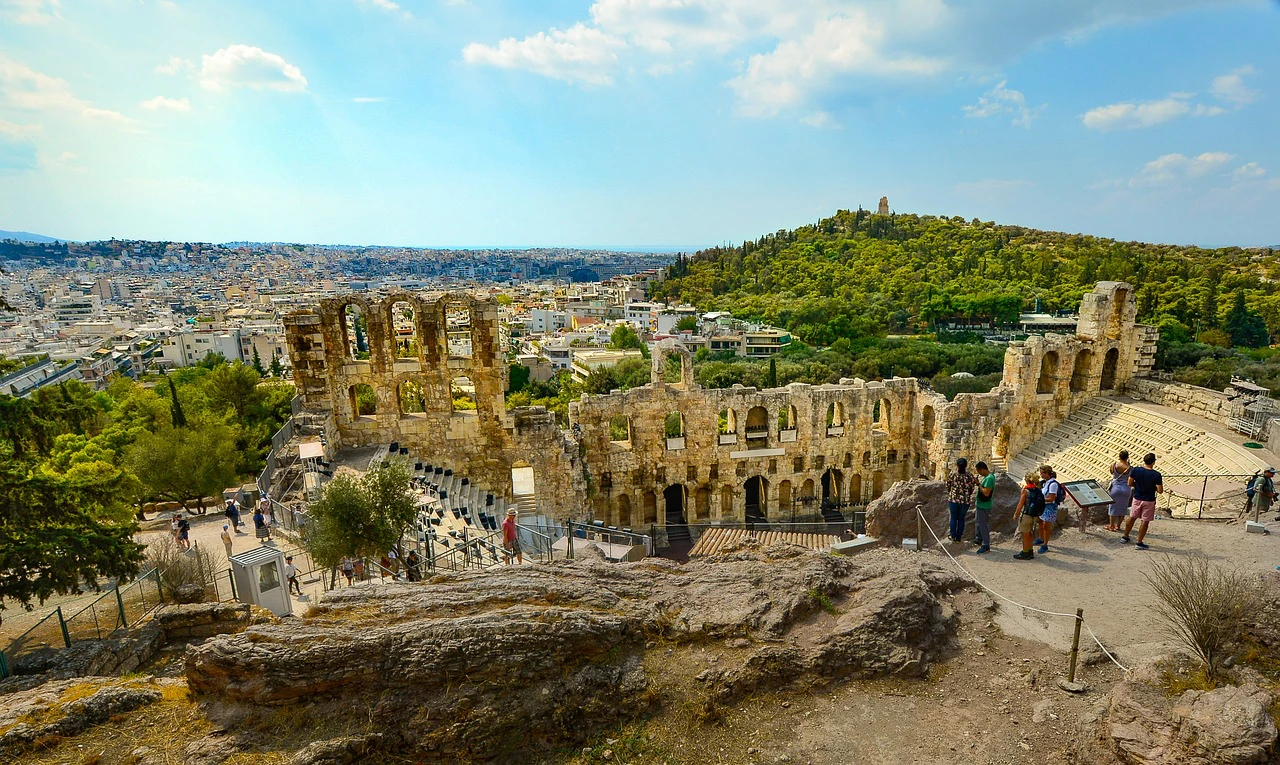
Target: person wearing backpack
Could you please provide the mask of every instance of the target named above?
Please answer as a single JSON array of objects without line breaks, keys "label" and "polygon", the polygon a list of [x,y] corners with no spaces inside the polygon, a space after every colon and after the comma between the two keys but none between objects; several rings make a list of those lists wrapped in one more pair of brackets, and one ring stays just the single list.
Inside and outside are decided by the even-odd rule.
[{"label": "person wearing backpack", "polygon": [[1050,465],[1042,465],[1040,469],[1042,495],[1045,503],[1043,512],[1040,518],[1040,537],[1034,541],[1040,546],[1037,552],[1044,554],[1049,552],[1048,544],[1056,526],[1058,509],[1064,498],[1061,484],[1056,477],[1056,473]]},{"label": "person wearing backpack", "polygon": [[1022,540],[1022,551],[1012,557],[1018,560],[1034,560],[1033,540],[1040,517],[1044,512],[1045,500],[1039,484],[1039,473],[1031,472],[1024,476],[1024,486],[1016,509],[1014,518]]},{"label": "person wearing backpack", "polygon": [[1274,482],[1275,470],[1271,466],[1262,471],[1260,475],[1256,475],[1251,484],[1248,493],[1254,512],[1254,521],[1260,520],[1261,515],[1269,512],[1276,496]]}]

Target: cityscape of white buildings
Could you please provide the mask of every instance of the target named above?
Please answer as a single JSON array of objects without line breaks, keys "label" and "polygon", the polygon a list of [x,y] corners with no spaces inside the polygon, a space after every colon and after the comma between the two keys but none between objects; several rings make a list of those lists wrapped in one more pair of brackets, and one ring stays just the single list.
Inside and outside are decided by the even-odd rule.
[{"label": "cityscape of white buildings", "polygon": [[[787,331],[741,322],[726,313],[700,314],[693,306],[670,306],[648,300],[650,286],[661,278],[672,255],[572,250],[483,250],[457,251],[266,244],[213,245],[186,243],[125,242],[114,240],[80,245],[30,245],[0,241],[0,295],[14,310],[0,312],[0,356],[8,360],[8,373],[0,376],[0,394],[23,395],[67,379],[80,379],[101,389],[115,373],[135,377],[149,372],[194,365],[213,354],[290,374],[281,317],[321,298],[354,291],[378,293],[396,289],[461,291],[501,298],[502,338],[509,352],[543,381],[562,369],[581,379],[594,370],[641,354],[606,347],[619,324],[629,324],[646,344],[674,337],[691,349],[765,359],[791,342]],[[463,327],[458,342],[470,340]]]}]

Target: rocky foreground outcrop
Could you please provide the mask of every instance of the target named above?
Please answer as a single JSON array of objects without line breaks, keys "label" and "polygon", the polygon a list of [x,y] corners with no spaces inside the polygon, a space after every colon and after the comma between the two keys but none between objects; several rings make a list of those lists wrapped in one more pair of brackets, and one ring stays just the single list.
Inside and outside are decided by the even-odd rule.
[{"label": "rocky foreground outcrop", "polygon": [[307,618],[249,627],[241,634],[215,636],[189,652],[187,682],[197,697],[221,708],[260,709],[303,702],[355,708],[374,719],[378,746],[445,761],[528,759],[530,745],[576,743],[602,728],[664,702],[661,680],[682,670],[662,661],[673,648],[696,643],[723,651],[725,661],[688,679],[708,703],[727,703],[759,689],[881,675],[920,676],[953,642],[955,615],[938,597],[969,582],[925,558],[887,549],[847,559],[781,545],[762,550],[750,548],[681,566],[659,559],[618,566],[591,555],[573,562],[437,577],[432,583],[357,586],[328,594]]},{"label": "rocky foreground outcrop", "polygon": [[1208,691],[1189,690],[1171,698],[1150,669],[1144,669],[1117,685],[1082,718],[1077,760],[1105,765],[1252,765],[1272,762],[1279,731],[1270,713],[1275,699],[1273,692],[1251,684],[1222,686]]},{"label": "rocky foreground outcrop", "polygon": [[[867,534],[893,546],[899,546],[904,538],[918,536],[916,507],[920,506],[927,521],[937,537],[945,542],[949,528],[949,512],[945,482],[922,479],[914,479],[896,483],[868,505],[866,517]],[[993,509],[990,515],[990,528],[993,533],[1010,532],[1014,530],[1012,519],[1021,493],[1021,485],[1008,475],[1003,473],[998,475],[993,497]],[[971,507],[966,518],[966,537],[972,539],[974,532],[974,511]],[[926,546],[934,542],[928,528],[924,532]],[[1059,513],[1059,525],[1065,524],[1066,513]]]}]

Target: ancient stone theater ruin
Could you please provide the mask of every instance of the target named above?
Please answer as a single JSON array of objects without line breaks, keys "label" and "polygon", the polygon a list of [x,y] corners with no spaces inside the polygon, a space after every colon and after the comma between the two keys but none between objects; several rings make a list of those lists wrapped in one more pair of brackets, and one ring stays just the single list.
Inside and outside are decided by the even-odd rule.
[{"label": "ancient stone theater ruin", "polygon": [[[1003,464],[1096,397],[1123,390],[1153,368],[1157,331],[1137,324],[1134,290],[1126,283],[1102,282],[1082,299],[1077,334],[1035,336],[1008,346],[1001,384],[987,394],[959,394],[951,403],[915,377],[870,381],[855,378],[824,385],[793,384],[776,389],[703,389],[694,382],[691,356],[679,343],[664,340],[654,349],[652,383],[632,390],[585,396],[570,405],[568,430],[559,428],[553,415],[541,407],[507,409],[504,398],[508,369],[499,345],[498,309],[493,302],[456,293],[432,296],[399,292],[374,300],[355,295],[324,300],[316,307],[291,314],[284,320],[302,407],[327,435],[328,451],[396,442],[423,461],[463,474],[507,502],[516,501],[513,471],[533,477],[532,505],[546,517],[600,520],[621,527],[645,527],[699,521],[812,520],[824,505],[859,504],[877,497],[894,482],[920,476],[939,477],[957,456]],[[668,355],[680,356],[680,381],[667,382]]]}]

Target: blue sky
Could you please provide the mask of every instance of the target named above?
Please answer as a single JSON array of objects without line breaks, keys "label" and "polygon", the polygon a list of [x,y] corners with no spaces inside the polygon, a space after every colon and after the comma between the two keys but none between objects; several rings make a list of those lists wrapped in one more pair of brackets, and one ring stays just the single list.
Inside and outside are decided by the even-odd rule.
[{"label": "blue sky", "polygon": [[0,227],[78,239],[269,240],[445,246],[706,246],[804,224],[842,208],[873,207],[884,193],[897,211],[951,215],[1128,239],[1212,245],[1280,245],[1280,101],[1280,4],[1267,0],[543,0],[0,0]]}]

